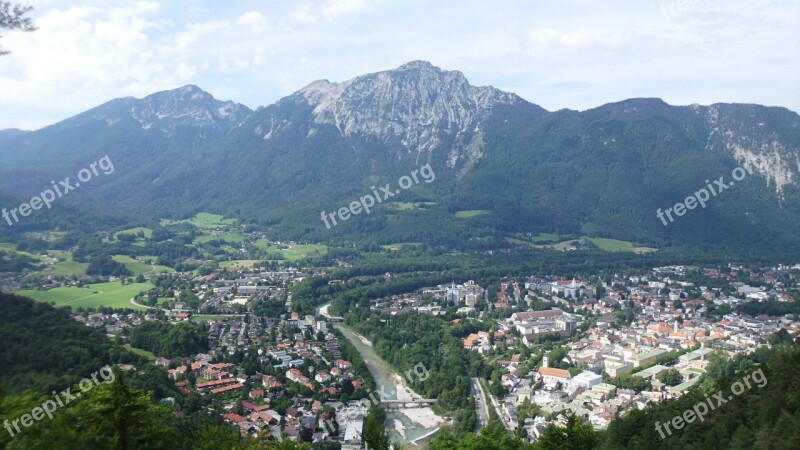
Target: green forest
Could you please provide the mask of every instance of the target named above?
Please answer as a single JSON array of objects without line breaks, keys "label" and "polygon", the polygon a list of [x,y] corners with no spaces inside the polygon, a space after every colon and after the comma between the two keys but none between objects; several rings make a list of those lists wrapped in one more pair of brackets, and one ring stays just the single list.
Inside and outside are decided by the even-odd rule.
[{"label": "green forest", "polygon": [[115,344],[101,332],[73,320],[67,310],[54,308],[49,305],[26,298],[0,292],[0,371],[0,394],[18,394],[30,389],[42,392],[63,388],[78,382],[82,378],[108,364],[121,363],[141,363],[142,359]]}]

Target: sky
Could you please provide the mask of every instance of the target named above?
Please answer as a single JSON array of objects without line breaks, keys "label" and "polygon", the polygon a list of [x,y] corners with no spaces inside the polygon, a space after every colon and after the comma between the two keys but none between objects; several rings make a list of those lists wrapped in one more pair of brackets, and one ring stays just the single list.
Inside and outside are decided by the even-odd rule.
[{"label": "sky", "polygon": [[0,58],[0,128],[36,129],[67,118],[117,97],[143,96],[193,83],[222,100],[233,100],[253,108],[268,105],[316,80],[344,81],[358,75],[395,68],[410,60],[426,60],[441,68],[463,72],[472,85],[490,85],[514,93],[549,110],[568,109],[584,110],[633,97],[660,97],[670,104],[757,103],[800,111],[800,0],[590,0],[527,1],[415,0],[241,0],[234,2],[205,1],[11,0],[35,7],[30,14],[39,30],[29,33],[0,30],[2,48],[13,52]]}]

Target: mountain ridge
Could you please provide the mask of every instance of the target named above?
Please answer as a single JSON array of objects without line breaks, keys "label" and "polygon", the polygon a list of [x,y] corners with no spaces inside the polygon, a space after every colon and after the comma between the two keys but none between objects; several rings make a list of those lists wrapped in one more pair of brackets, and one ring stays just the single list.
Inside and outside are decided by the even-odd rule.
[{"label": "mountain ridge", "polygon": [[[88,208],[114,207],[124,214],[143,216],[143,220],[185,217],[204,210],[231,215],[269,228],[287,238],[321,240],[358,236],[411,241],[437,239],[450,232],[455,243],[500,232],[554,232],[619,238],[656,246],[761,242],[786,233],[800,217],[797,182],[800,171],[800,116],[786,108],[731,104],[673,106],[657,98],[627,99],[584,111],[568,110],[551,111],[493,87],[473,87],[461,72],[443,70],[427,62],[412,61],[395,69],[362,75],[337,83],[319,79],[270,105],[252,110],[236,103],[220,101],[193,84],[138,99],[116,99],[42,130],[24,133],[0,132],[0,189],[27,196],[58,174],[70,174],[107,152],[118,168],[114,176],[86,188],[86,195],[74,197],[77,205]],[[353,200],[375,186],[394,180],[424,164],[431,164],[438,181],[406,191],[397,201],[423,201],[435,206],[401,212],[384,208],[330,231],[320,229],[319,212]],[[729,194],[716,198],[706,209],[665,228],[655,217],[656,209],[670,207],[717,177],[748,161],[755,166],[754,174]],[[466,220],[453,217],[456,211],[481,210],[488,213]],[[712,231],[720,223],[728,233]]]}]

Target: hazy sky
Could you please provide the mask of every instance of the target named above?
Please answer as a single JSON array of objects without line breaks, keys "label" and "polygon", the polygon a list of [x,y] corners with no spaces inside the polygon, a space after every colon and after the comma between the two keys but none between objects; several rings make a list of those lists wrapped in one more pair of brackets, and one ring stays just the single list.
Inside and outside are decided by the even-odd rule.
[{"label": "hazy sky", "polygon": [[444,69],[462,71],[473,85],[491,85],[517,94],[548,109],[586,109],[632,97],[659,97],[672,104],[745,102],[784,106],[800,112],[800,0],[677,0],[543,1],[393,0],[195,1],[28,0],[38,31],[30,33],[1,32],[0,44],[12,54],[0,58],[0,128],[35,129],[58,121],[117,97],[140,96],[193,83],[223,100],[231,99],[253,108],[269,104],[319,78],[341,81],[361,74],[394,68],[410,60],[425,59]]}]

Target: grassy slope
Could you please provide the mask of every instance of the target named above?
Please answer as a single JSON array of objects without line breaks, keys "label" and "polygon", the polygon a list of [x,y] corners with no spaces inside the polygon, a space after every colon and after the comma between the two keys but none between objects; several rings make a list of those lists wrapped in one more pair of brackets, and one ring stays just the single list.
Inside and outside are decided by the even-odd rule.
[{"label": "grassy slope", "polygon": [[56,307],[69,305],[73,308],[84,307],[97,307],[101,306],[117,308],[145,309],[131,303],[130,299],[140,292],[150,290],[155,286],[149,282],[124,285],[118,282],[110,282],[91,285],[81,288],[74,287],[56,288],[46,291],[26,290],[15,292],[19,295],[27,296],[36,300],[49,303],[54,302]]}]

